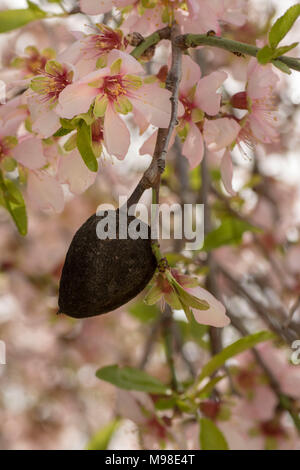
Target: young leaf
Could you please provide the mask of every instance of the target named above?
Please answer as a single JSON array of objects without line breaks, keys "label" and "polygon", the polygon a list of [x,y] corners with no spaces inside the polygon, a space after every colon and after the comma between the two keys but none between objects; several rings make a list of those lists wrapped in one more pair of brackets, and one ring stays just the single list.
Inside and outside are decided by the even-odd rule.
[{"label": "young leaf", "polygon": [[285,73],[290,75],[291,73],[291,71],[289,67],[284,63],[280,60],[274,59],[273,61],[272,59],[272,64],[280,70]]},{"label": "young leaf", "polygon": [[272,59],[275,59],[283,55],[288,52],[294,48],[300,43],[297,42],[295,42],[288,46],[283,46],[278,48],[273,52]]},{"label": "young leaf", "polygon": [[266,64],[272,60],[274,51],[272,48],[267,45],[258,51],[257,56],[256,56],[259,63],[262,64]]},{"label": "young leaf", "polygon": [[207,251],[218,248],[224,245],[231,245],[238,244],[242,241],[242,237],[245,231],[249,231],[256,232],[260,232],[260,230],[246,222],[234,217],[225,217],[220,226],[206,235],[204,243],[202,250]]},{"label": "young leaf", "polygon": [[20,9],[8,10],[0,11],[0,33],[7,32],[21,27],[35,20],[44,18],[48,15],[35,4],[36,8]]},{"label": "young leaf", "polygon": [[4,179],[2,173],[0,173],[0,201],[5,208],[7,209],[14,221],[20,234],[24,236],[27,234],[27,215],[26,208],[22,193],[13,181],[6,179]]},{"label": "young leaf", "polygon": [[280,41],[281,41],[292,27],[294,23],[300,14],[300,3],[292,6],[279,18],[277,20],[272,27],[269,33],[269,43],[271,48],[275,49]]},{"label": "young leaf", "polygon": [[197,380],[197,384],[203,379],[208,376],[209,376],[219,369],[220,367],[224,365],[227,360],[243,352],[248,349],[252,348],[258,343],[273,339],[276,337],[272,332],[266,331],[262,331],[244,337],[238,340],[222,350],[221,352],[211,358],[211,360],[204,366],[200,375]]},{"label": "young leaf", "polygon": [[62,127],[56,131],[54,135],[53,133],[53,137],[61,137],[69,134],[72,130],[73,129],[67,129]]},{"label": "young leaf", "polygon": [[219,383],[223,378],[227,377],[224,375],[223,376],[219,376],[215,377],[208,382],[201,390],[197,391],[197,394],[196,394],[198,398],[208,398],[214,389],[218,382]]},{"label": "young leaf", "polygon": [[214,422],[207,418],[200,418],[200,432],[199,436],[200,446],[202,450],[229,450],[229,447],[225,438],[223,434],[219,429],[214,423]]},{"label": "young leaf", "polygon": [[77,146],[80,153],[86,165],[91,171],[96,172],[98,171],[98,165],[97,160],[94,154],[92,146],[91,127],[87,125],[83,119],[78,126],[77,139]]},{"label": "young leaf", "polygon": [[119,426],[121,421],[117,419],[110,422],[96,433],[90,440],[86,447],[86,450],[106,450],[113,435]]},{"label": "young leaf", "polygon": [[101,368],[95,374],[98,378],[108,382],[122,389],[129,390],[133,390],[142,391],[155,394],[166,394],[169,390],[167,386],[157,379],[149,375],[143,371],[139,369],[128,367],[119,368],[118,365],[112,365]]},{"label": "young leaf", "polygon": [[209,309],[209,305],[207,301],[198,298],[188,292],[177,282],[173,276],[169,276],[168,280],[172,286],[179,298],[180,302],[184,304],[188,307],[197,308],[195,309],[202,310],[207,310]]}]

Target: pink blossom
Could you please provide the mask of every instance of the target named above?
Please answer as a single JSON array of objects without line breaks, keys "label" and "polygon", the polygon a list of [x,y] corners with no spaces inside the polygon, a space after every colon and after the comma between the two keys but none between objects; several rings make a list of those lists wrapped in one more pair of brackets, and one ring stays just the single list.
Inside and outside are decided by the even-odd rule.
[{"label": "pink blossom", "polygon": [[272,69],[272,64],[261,66],[255,58],[252,58],[248,64],[247,73],[247,84],[245,92],[240,92],[232,97],[232,105],[240,109],[247,109],[248,113],[240,122],[242,128],[238,138],[238,143],[244,142],[248,146],[253,147],[256,142],[269,143],[276,141],[278,136],[276,129],[277,121],[274,104],[274,93],[275,87],[279,79]]},{"label": "pink blossom", "polygon": [[[130,142],[130,134],[124,121],[120,118],[120,114],[126,114],[134,109],[145,117],[147,121],[158,127],[168,127],[171,109],[170,92],[160,87],[156,84],[143,84],[142,80],[137,74],[143,73],[143,68],[133,57],[119,50],[112,50],[108,56],[108,66],[94,72],[80,80],[66,87],[59,97],[59,110],[60,116],[69,119],[78,114],[87,112],[92,104],[94,104],[94,115],[98,117],[104,117],[104,141],[108,152],[120,158],[125,158]],[[115,129],[118,129],[118,139],[116,139]]]},{"label": "pink blossom", "polygon": [[61,62],[73,64],[76,68],[78,79],[90,73],[96,69],[97,62],[100,58],[104,63],[109,52],[114,49],[124,50],[129,42],[123,37],[122,31],[118,29],[115,30],[103,24],[98,24],[93,27],[93,33],[87,35],[80,33],[79,35],[79,39],[73,43],[59,55],[58,60]]},{"label": "pink blossom", "polygon": [[201,78],[201,71],[199,66],[188,56],[183,56],[183,74],[180,86],[180,101],[183,106],[184,111],[180,115],[179,134],[184,140],[182,152],[189,161],[191,167],[194,168],[201,162],[204,154],[204,146],[202,133],[203,123],[205,128],[206,122],[210,122],[205,119],[205,113],[210,116],[216,115],[220,108],[221,96],[217,91],[228,75],[220,71],[211,73],[210,75]]},{"label": "pink blossom", "polygon": [[58,99],[61,93],[72,81],[74,73],[73,69],[69,66],[52,60],[47,62],[44,73],[31,80],[31,89],[26,92],[28,106],[29,108],[32,120],[32,129],[43,137],[47,138],[51,136],[59,129],[60,125],[59,117],[56,112],[56,107],[58,103]]}]

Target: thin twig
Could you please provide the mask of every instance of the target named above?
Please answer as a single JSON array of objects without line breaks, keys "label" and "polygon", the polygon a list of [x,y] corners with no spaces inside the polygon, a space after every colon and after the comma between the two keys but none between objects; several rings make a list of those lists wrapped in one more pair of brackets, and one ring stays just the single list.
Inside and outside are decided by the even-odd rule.
[{"label": "thin twig", "polygon": [[[212,36],[205,34],[186,34],[181,36],[177,37],[176,41],[177,45],[184,49],[192,47],[192,48],[197,47],[203,45],[215,47],[219,48],[224,49],[230,52],[248,55],[256,57],[260,49],[253,45],[232,40],[217,36]],[[275,64],[273,65],[283,63],[295,70],[300,71],[300,61],[299,59],[286,56],[280,56],[275,60],[271,61]]]},{"label": "thin twig", "polygon": [[129,198],[127,202],[128,207],[137,203],[145,190],[151,188],[157,189],[160,184],[160,179],[165,167],[165,159],[171,137],[177,121],[178,100],[179,90],[179,85],[181,78],[181,66],[182,50],[175,45],[175,39],[178,33],[178,27],[176,24],[172,26],[171,36],[172,46],[172,60],[171,67],[166,80],[166,87],[172,94],[170,99],[172,104],[171,116],[168,128],[159,128],[155,148],[151,163],[149,167],[145,172],[138,184]]},{"label": "thin twig", "polygon": [[136,46],[131,53],[131,55],[137,59],[141,57],[149,48],[149,47],[153,46],[157,44],[163,39],[170,39],[171,35],[171,28],[168,26],[163,28],[156,31],[147,37],[142,40],[141,43]]},{"label": "thin twig", "polygon": [[251,296],[249,292],[223,267],[218,263],[218,269],[225,278],[229,281],[231,285],[238,294],[245,298],[248,302],[265,322],[269,327],[273,331],[285,342],[288,344],[291,344],[297,336],[295,332],[288,329],[283,329],[281,325],[274,316],[268,315],[268,313],[265,306],[264,306]]},{"label": "thin twig", "polygon": [[[278,399],[280,408],[286,410],[290,415],[299,434],[300,432],[300,422],[297,411],[295,405],[295,401],[293,398],[286,395],[282,392],[280,384],[269,367],[264,360],[261,355],[257,348],[253,348],[252,352],[257,362],[268,378],[269,383],[271,387],[276,395]],[[226,310],[227,314],[231,320],[231,323],[242,336],[246,336],[250,334],[248,330],[244,325],[240,318],[235,315],[227,305]]]},{"label": "thin twig", "polygon": [[145,345],[142,357],[139,364],[139,368],[144,369],[146,366],[153,350],[162,321],[162,317],[160,316],[153,324],[146,342]]},{"label": "thin twig", "polygon": [[170,370],[171,376],[171,386],[174,391],[179,391],[179,385],[177,380],[174,361],[173,346],[174,337],[173,332],[173,315],[171,307],[167,303],[165,310],[162,314],[162,321],[163,335],[165,346],[166,357],[168,365]]}]

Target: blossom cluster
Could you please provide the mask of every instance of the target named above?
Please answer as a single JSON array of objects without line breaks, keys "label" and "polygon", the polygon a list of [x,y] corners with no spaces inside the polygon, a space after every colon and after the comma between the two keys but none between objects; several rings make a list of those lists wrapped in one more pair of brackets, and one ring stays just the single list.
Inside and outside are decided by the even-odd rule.
[{"label": "blossom cluster", "polygon": [[[93,184],[103,152],[122,160],[127,154],[131,141],[131,131],[136,125],[141,133],[148,136],[139,150],[140,155],[153,154],[157,133],[156,128],[167,128],[170,122],[171,110],[170,93],[166,88],[165,73],[147,74],[142,62],[135,59],[131,54],[133,47],[126,32],[133,31],[139,26],[132,19],[136,14],[140,18],[161,9],[160,1],[156,1],[154,6],[147,3],[141,9],[138,1],[127,12],[121,31],[99,23],[89,34],[77,32],[73,43],[57,55],[53,49],[39,50],[35,47],[28,47],[23,57],[16,57],[10,65],[17,69],[16,78],[8,87],[25,87],[26,91],[0,107],[1,130],[0,135],[0,152],[1,166],[4,170],[18,167],[27,183],[27,195],[29,200],[43,209],[51,208],[60,213],[65,205],[62,184],[68,184],[72,193],[79,194]],[[241,148],[254,145],[258,142],[269,143],[276,140],[276,118],[273,104],[274,90],[278,79],[271,65],[262,66],[253,57],[249,62],[245,90],[225,99],[222,94],[228,75],[224,70],[217,70],[203,76],[200,67],[190,54],[183,56],[182,75],[179,94],[178,123],[170,141],[171,147],[177,134],[182,142],[182,153],[188,160],[191,168],[198,166],[203,158],[205,146],[218,155],[223,183],[228,193],[233,194],[232,182],[233,170],[230,152],[236,144]],[[223,22],[229,11],[239,12],[240,2],[209,2],[209,7],[205,6],[205,12],[210,11],[212,16],[205,14],[205,30]],[[100,2],[82,0],[81,5],[83,12],[94,14],[103,13],[114,7],[124,8],[128,1]],[[198,2],[194,0],[186,3],[184,8],[174,5],[173,11],[190,23],[195,20],[195,25],[201,16]],[[238,24],[243,21],[243,14],[229,15]],[[153,26],[154,20],[146,19]],[[131,19],[132,27],[127,27]]]}]

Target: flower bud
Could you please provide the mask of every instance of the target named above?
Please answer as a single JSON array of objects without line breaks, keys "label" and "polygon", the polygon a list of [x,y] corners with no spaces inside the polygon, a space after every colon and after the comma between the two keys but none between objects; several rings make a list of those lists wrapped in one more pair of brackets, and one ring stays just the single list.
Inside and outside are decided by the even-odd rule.
[{"label": "flower bud", "polygon": [[247,92],[245,91],[241,92],[239,92],[232,96],[231,100],[230,102],[233,107],[239,109],[248,109],[248,101]]}]

